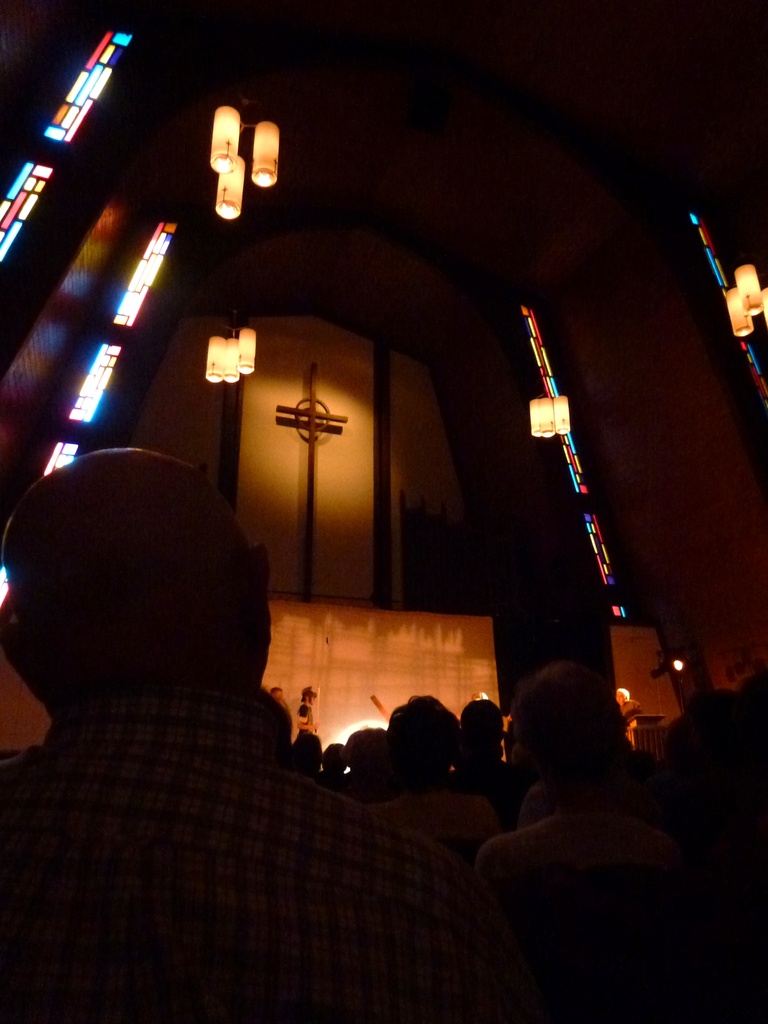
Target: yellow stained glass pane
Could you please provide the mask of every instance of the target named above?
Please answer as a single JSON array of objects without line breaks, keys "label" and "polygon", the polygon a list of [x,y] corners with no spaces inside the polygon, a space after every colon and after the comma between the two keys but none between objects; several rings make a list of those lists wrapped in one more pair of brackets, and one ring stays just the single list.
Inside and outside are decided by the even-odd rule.
[{"label": "yellow stained glass pane", "polygon": [[80,112],[80,108],[79,107],[72,105],[69,110],[61,125],[62,129],[69,129],[77,117]]},{"label": "yellow stained glass pane", "polygon": [[22,221],[26,220],[27,217],[37,201],[39,197],[36,193],[31,193],[22,207],[18,215],[18,219]]},{"label": "yellow stained glass pane", "polygon": [[108,68],[104,68],[97,82],[90,92],[90,98],[94,99],[98,98],[111,75],[112,69]]},{"label": "yellow stained glass pane", "polygon": [[147,264],[146,260],[142,259],[139,263],[128,287],[128,291],[134,292],[137,291],[140,286]]},{"label": "yellow stained glass pane", "polygon": [[88,72],[82,71],[72,89],[66,98],[66,103],[72,103],[88,77]]},{"label": "yellow stained glass pane", "polygon": [[151,286],[162,263],[163,259],[162,255],[154,254],[148,262],[147,273],[144,282],[145,287]]}]

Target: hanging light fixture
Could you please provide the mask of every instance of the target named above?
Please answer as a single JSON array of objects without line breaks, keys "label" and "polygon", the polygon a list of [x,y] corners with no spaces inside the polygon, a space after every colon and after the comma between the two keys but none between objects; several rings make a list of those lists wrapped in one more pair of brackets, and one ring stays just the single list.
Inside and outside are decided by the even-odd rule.
[{"label": "hanging light fixture", "polygon": [[234,168],[238,152],[241,125],[239,112],[235,108],[228,106],[221,106],[215,110],[210,162],[212,169],[219,174],[231,172]]},{"label": "hanging light fixture", "polygon": [[754,264],[742,264],[734,270],[735,286],[724,291],[733,334],[738,337],[744,337],[752,333],[754,329],[753,317],[763,312],[768,323],[768,288],[761,289],[759,278]]},{"label": "hanging light fixture", "polygon": [[254,372],[257,335],[253,328],[231,326],[231,337],[216,335],[209,337],[206,378],[210,383],[218,383],[222,381],[235,384],[240,377]]},{"label": "hanging light fixture", "polygon": [[241,214],[245,167],[245,163],[242,157],[236,156],[233,170],[219,174],[216,204],[216,211],[223,219],[235,219]]},{"label": "hanging light fixture", "polygon": [[252,181],[258,186],[264,188],[273,186],[277,180],[277,175],[279,144],[279,127],[271,121],[263,121],[256,125],[254,135],[252,174]]},{"label": "hanging light fixture", "polygon": [[530,402],[531,433],[535,437],[551,437],[556,434],[565,435],[570,432],[570,420],[568,400],[566,396],[561,395],[553,398],[545,397],[535,399]]},{"label": "hanging light fixture", "polygon": [[751,318],[744,308],[743,300],[736,286],[726,291],[726,301],[732,329],[735,336],[742,337],[752,333],[753,327]]},{"label": "hanging light fixture", "polygon": [[224,363],[226,344],[226,338],[219,336],[213,336],[209,339],[206,378],[210,383],[218,383],[224,380]]},{"label": "hanging light fixture", "polygon": [[255,368],[256,332],[254,329],[246,327],[239,330],[239,353],[238,364],[239,372],[246,375],[252,373]]},{"label": "hanging light fixture", "polygon": [[280,130],[272,121],[263,121],[254,125],[242,124],[238,110],[229,106],[221,106],[215,110],[211,148],[210,165],[219,176],[219,181],[216,202],[216,212],[225,219],[234,219],[241,214],[245,163],[238,154],[240,134],[244,128],[254,128],[252,168],[252,180],[258,186],[264,188],[271,187],[277,180]]},{"label": "hanging light fixture", "polygon": [[224,380],[228,383],[235,383],[240,379],[239,362],[239,346],[237,337],[233,336],[226,339],[224,358]]},{"label": "hanging light fixture", "polygon": [[735,269],[734,276],[737,289],[743,303],[743,307],[746,314],[753,316],[763,311],[763,300],[757,273],[753,264],[745,264]]}]

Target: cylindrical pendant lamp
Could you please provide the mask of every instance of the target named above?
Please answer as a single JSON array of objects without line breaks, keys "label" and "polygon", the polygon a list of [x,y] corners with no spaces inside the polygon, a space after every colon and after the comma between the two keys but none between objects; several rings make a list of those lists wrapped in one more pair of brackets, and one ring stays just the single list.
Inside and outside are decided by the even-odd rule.
[{"label": "cylindrical pendant lamp", "polygon": [[212,336],[209,340],[208,350],[206,379],[213,383],[221,382],[224,378],[224,366],[225,360],[226,338],[219,336]]},{"label": "cylindrical pendant lamp", "polygon": [[746,313],[751,316],[758,314],[763,311],[763,301],[758,276],[754,265],[746,264],[736,268],[734,274],[736,285]]},{"label": "cylindrical pendant lamp", "polygon": [[241,374],[249,374],[254,372],[255,366],[256,336],[256,330],[246,327],[239,330],[239,361],[238,366]]},{"label": "cylindrical pendant lamp", "polygon": [[253,182],[258,186],[266,188],[275,184],[277,177],[279,142],[279,127],[272,122],[264,121],[256,125],[254,136],[252,175]]},{"label": "cylindrical pendant lamp", "polygon": [[729,289],[726,293],[727,306],[730,317],[733,333],[738,337],[742,337],[752,333],[754,328],[750,317],[745,311],[742,298],[737,287]]},{"label": "cylindrical pendant lamp", "polygon": [[553,404],[552,399],[546,397],[532,400],[530,404],[531,432],[534,437],[550,437],[555,435],[555,426]]},{"label": "cylindrical pendant lamp", "polygon": [[762,290],[763,308],[767,324],[768,322],[768,287]]},{"label": "cylindrical pendant lamp", "polygon": [[569,433],[570,429],[570,425],[569,404],[566,396],[562,395],[553,399],[553,411],[555,427],[555,432],[560,435],[565,435]]},{"label": "cylindrical pendant lamp", "polygon": [[224,380],[228,383],[234,383],[238,381],[240,376],[240,372],[238,367],[239,357],[239,346],[238,339],[234,336],[226,339],[225,345],[224,362]]},{"label": "cylindrical pendant lamp", "polygon": [[233,171],[219,175],[216,203],[216,211],[223,219],[234,219],[241,214],[245,167],[244,159],[238,156],[235,161],[235,166]]},{"label": "cylindrical pendant lamp", "polygon": [[240,116],[237,110],[229,106],[220,106],[215,112],[213,129],[210,164],[213,170],[220,174],[230,173],[234,168],[238,152],[240,129]]}]

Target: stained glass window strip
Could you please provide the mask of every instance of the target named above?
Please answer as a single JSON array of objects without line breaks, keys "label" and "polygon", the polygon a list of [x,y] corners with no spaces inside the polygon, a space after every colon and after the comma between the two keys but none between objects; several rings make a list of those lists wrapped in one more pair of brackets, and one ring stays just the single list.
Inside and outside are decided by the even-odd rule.
[{"label": "stained glass window strip", "polygon": [[39,198],[40,194],[53,173],[52,168],[27,161],[0,205],[0,263],[3,260]]},{"label": "stained glass window strip", "polygon": [[720,262],[716,254],[708,231],[703,221],[695,213],[690,212],[689,216],[693,224],[697,229],[701,241],[711,268],[717,282],[723,292],[727,291],[727,282]]},{"label": "stained glass window strip", "polygon": [[78,448],[78,444],[72,443],[58,442],[55,446],[43,474],[45,476],[50,475],[53,471],[62,467],[72,462],[76,455]]},{"label": "stained glass window strip", "polygon": [[0,565],[0,607],[1,607],[7,596],[9,588],[7,574],[5,567]]},{"label": "stained glass window strip", "polygon": [[156,277],[177,227],[175,223],[161,222],[156,229],[137,267],[115,315],[113,323],[129,327],[133,325],[143,302]]},{"label": "stained glass window strip", "polygon": [[125,33],[110,31],[103,38],[78,76],[68,95],[44,133],[49,139],[69,143],[75,135],[96,100],[100,96],[111,75],[115,65],[133,37]]},{"label": "stained glass window strip", "polygon": [[[692,222],[698,231],[701,241],[717,282],[724,294],[727,290],[727,282],[720,263],[715,253],[709,233],[703,221],[692,211],[689,215]],[[753,345],[740,338],[739,343],[748,363],[751,377],[759,395],[764,410],[768,415],[768,384],[760,368],[757,356]]]},{"label": "stained glass window strip", "polygon": [[591,544],[596,557],[602,578],[604,583],[608,585],[615,585],[615,580],[613,571],[595,514],[585,513],[584,517]]},{"label": "stained glass window strip", "polygon": [[[560,393],[558,389],[533,311],[523,305],[522,310],[531,345],[542,380],[546,395],[551,398],[557,397]],[[570,432],[565,435],[561,435],[561,442],[573,485],[577,493],[587,494],[588,490],[581,465],[573,438]]]},{"label": "stained glass window strip", "polygon": [[[521,306],[522,311],[531,345],[540,374],[546,395],[551,398],[557,397],[560,393],[552,371],[550,362],[533,312],[529,307]],[[584,518],[591,545],[596,558],[602,581],[605,585],[614,586],[616,582],[613,570],[596,516],[591,513],[584,513]],[[564,452],[572,482],[577,493],[585,495],[589,493],[571,432],[561,437]],[[624,605],[611,605],[611,613],[618,618],[626,618],[627,613]]]},{"label": "stained glass window strip", "polygon": [[764,409],[768,415],[768,386],[759,366],[757,358],[753,346],[740,338],[740,345],[746,356],[754,383],[759,393]]},{"label": "stained glass window strip", "polygon": [[84,382],[76,403],[69,416],[71,420],[87,422],[91,421],[106,388],[121,350],[120,346],[102,344],[89,373]]}]

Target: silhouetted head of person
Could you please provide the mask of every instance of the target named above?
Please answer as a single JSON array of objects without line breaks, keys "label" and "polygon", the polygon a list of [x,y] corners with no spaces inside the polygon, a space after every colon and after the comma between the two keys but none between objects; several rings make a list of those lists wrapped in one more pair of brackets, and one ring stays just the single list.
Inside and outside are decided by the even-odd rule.
[{"label": "silhouetted head of person", "polygon": [[763,670],[744,681],[738,695],[734,710],[734,717],[738,741],[746,761],[751,764],[768,765],[768,699],[768,670]]},{"label": "silhouetted head of person", "polygon": [[333,775],[342,775],[346,772],[347,764],[344,752],[344,744],[338,743],[332,743],[327,746],[323,752],[322,757],[322,764],[323,772]]},{"label": "silhouetted head of person", "polygon": [[344,757],[354,780],[388,780],[392,770],[386,729],[366,727],[356,731],[348,737],[344,750]]},{"label": "silhouetted head of person", "polygon": [[293,759],[295,768],[299,773],[314,779],[320,773],[322,762],[322,748],[320,738],[313,732],[299,732],[293,744]]},{"label": "silhouetted head of person", "polygon": [[738,697],[734,691],[723,689],[695,693],[689,702],[686,713],[692,725],[695,743],[703,757],[705,767],[719,766],[724,767],[732,766],[738,762],[740,755],[736,726],[736,708]]},{"label": "silhouetted head of person", "polygon": [[625,723],[614,693],[603,678],[585,667],[573,662],[556,660],[519,684],[513,704],[513,717],[516,738],[530,754],[543,778],[555,782],[564,781],[602,782],[626,749]]},{"label": "silhouetted head of person", "polygon": [[406,789],[416,792],[420,792],[447,785],[451,767],[457,764],[459,758],[460,728],[456,717],[436,698],[429,696],[413,696],[407,703],[396,708],[391,714],[387,735],[393,769],[399,780]]},{"label": "silhouetted head of person", "polygon": [[502,758],[503,718],[500,709],[494,702],[488,699],[477,699],[469,702],[462,711],[460,721],[462,753],[467,757],[497,760]]},{"label": "silhouetted head of person", "polygon": [[2,643],[9,660],[51,713],[93,696],[127,693],[148,687],[184,687],[259,698],[270,638],[270,619],[267,599],[268,561],[263,546],[251,547],[227,504],[198,469],[163,455],[135,449],[120,449],[87,454],[35,483],[21,500],[6,527],[2,555],[11,587],[2,612]]}]

